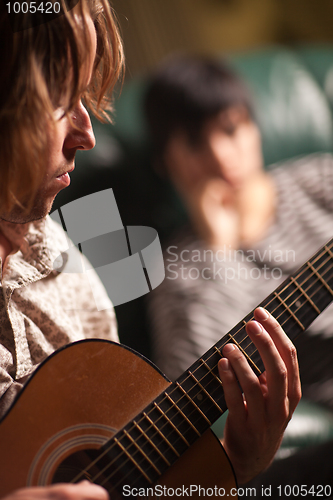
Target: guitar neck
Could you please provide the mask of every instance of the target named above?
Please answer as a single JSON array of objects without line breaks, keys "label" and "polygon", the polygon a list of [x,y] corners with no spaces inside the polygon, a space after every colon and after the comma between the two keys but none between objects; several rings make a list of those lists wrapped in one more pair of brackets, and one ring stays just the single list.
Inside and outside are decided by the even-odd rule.
[{"label": "guitar neck", "polygon": [[[252,311],[228,333],[191,366],[138,416],[117,433],[115,437],[103,447],[103,452],[112,462],[119,485],[123,484],[123,477],[129,483],[147,486],[154,483],[160,475],[182,455],[227,409],[217,367],[224,345],[232,342],[243,352],[254,372],[259,376],[264,370],[264,365],[255,346],[247,335],[245,326],[254,316]],[[333,238],[308,261],[263,301],[260,305],[268,310],[279,322],[288,336],[293,340],[303,331],[307,329],[313,321],[333,300]]]},{"label": "guitar neck", "polygon": [[[333,300],[333,238],[309,260],[292,275],[288,278],[263,301],[259,305],[269,311],[279,322],[290,339],[294,340],[300,333],[306,330],[317,317]],[[187,370],[175,383],[184,387],[198,405],[200,399],[200,408],[212,423],[218,418],[217,407],[221,407],[221,415],[226,409],[224,397],[220,382],[217,376],[217,364],[222,355],[222,350],[225,344],[234,343],[242,351],[253,370],[258,376],[264,371],[264,365],[255,346],[246,333],[246,324],[254,318],[254,309]]]}]

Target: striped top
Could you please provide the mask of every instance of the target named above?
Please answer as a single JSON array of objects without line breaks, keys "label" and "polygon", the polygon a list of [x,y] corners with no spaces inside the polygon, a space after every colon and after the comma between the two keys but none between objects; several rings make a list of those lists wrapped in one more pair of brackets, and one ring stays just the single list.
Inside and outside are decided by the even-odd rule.
[{"label": "striped top", "polygon": [[[304,157],[274,167],[270,173],[275,183],[277,195],[277,206],[275,216],[264,238],[251,248],[241,248],[237,252],[227,247],[214,251],[204,246],[203,242],[198,240],[190,227],[182,231],[165,249],[164,255],[165,259],[166,277],[163,283],[149,295],[149,313],[152,329],[154,361],[169,378],[175,379],[278,286],[285,279],[296,270],[333,236],[333,158],[329,153]],[[327,338],[333,335],[333,307],[331,306],[315,320],[308,333],[321,334]]]}]

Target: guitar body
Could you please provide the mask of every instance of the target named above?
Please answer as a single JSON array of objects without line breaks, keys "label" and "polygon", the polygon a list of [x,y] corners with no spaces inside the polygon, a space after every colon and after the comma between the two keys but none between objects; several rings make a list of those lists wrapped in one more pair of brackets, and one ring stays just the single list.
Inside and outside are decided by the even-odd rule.
[{"label": "guitar body", "polygon": [[[71,458],[82,450],[99,448],[169,386],[170,382],[149,362],[133,351],[116,343],[100,340],[85,340],[67,346],[53,354],[37,370],[10,410],[0,422],[0,441],[1,445],[0,466],[0,498],[23,486],[46,485],[59,480],[66,481],[68,472],[72,478],[77,472],[75,461],[71,464]],[[169,488],[182,488],[200,486],[204,488],[225,488],[226,495],[236,484],[230,463],[220,443],[209,429],[161,477],[159,483]],[[192,491],[192,497],[197,498],[199,494]]]}]

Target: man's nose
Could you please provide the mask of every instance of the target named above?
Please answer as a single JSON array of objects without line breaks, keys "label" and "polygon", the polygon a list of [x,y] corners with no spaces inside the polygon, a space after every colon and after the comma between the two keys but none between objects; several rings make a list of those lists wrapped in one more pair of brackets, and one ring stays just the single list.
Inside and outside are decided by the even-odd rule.
[{"label": "man's nose", "polygon": [[70,126],[70,130],[67,138],[66,147],[69,149],[74,149],[89,150],[94,147],[96,142],[90,118],[88,113],[81,101],[73,110],[70,115],[72,122]]}]

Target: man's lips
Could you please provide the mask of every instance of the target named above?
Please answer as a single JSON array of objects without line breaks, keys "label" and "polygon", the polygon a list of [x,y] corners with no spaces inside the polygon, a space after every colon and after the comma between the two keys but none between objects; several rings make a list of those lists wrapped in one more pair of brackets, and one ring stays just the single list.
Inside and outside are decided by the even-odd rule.
[{"label": "man's lips", "polygon": [[69,173],[73,171],[74,170],[73,168],[69,170],[64,172],[65,173],[59,174],[56,178],[56,180],[60,182],[65,186],[63,187],[69,186],[70,182],[70,178]]},{"label": "man's lips", "polygon": [[56,177],[56,178],[60,178],[64,176],[69,174],[70,173],[74,170],[74,167],[71,168],[61,173],[57,176]]}]

